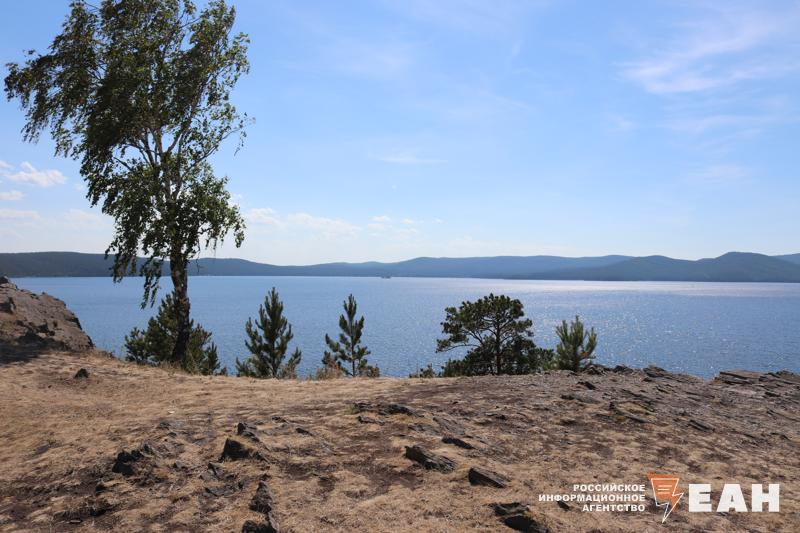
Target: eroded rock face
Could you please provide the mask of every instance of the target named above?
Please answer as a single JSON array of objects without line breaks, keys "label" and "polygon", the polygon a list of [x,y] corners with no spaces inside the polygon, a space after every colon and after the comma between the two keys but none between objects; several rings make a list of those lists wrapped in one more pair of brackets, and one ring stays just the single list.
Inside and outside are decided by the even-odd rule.
[{"label": "eroded rock face", "polygon": [[78,352],[89,350],[94,347],[92,340],[82,329],[76,316],[68,310],[64,302],[45,293],[38,295],[24,289],[20,289],[6,277],[0,277],[0,353],[17,351],[56,350]]}]

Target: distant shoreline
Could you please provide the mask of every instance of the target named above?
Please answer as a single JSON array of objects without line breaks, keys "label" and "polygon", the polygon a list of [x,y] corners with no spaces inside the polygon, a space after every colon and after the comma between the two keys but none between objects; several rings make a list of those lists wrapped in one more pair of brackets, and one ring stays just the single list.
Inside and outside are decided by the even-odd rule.
[{"label": "distant shoreline", "polygon": [[[684,284],[688,283],[717,284],[764,284],[799,285],[800,281],[728,281],[706,280],[672,280],[650,279],[624,280],[576,279],[548,279],[526,278],[478,277],[456,276],[393,276],[389,279],[452,280],[469,280],[529,282],[572,282],[595,283],[665,283]],[[386,280],[382,276],[363,275],[314,275],[298,274],[234,275],[228,274],[224,275],[216,274],[191,274],[190,278],[311,278],[315,279],[328,278],[339,278],[362,279],[369,278]],[[68,279],[72,278],[89,279],[106,279],[111,280],[111,274],[105,276],[93,275],[40,275],[14,276],[14,280],[27,279]],[[137,275],[127,275],[125,279],[141,279],[144,277]],[[162,281],[169,282],[169,276],[163,275]]]},{"label": "distant shoreline", "polygon": [[[199,258],[189,265],[189,276],[252,276],[418,278],[452,278],[549,281],[700,282],[800,283],[800,254],[773,256],[741,252],[731,252],[718,257],[691,261],[658,256],[636,257],[612,255],[594,257],[512,256],[458,258],[440,258],[422,257],[398,262],[330,263],[300,266],[280,266],[230,258]],[[0,274],[13,278],[68,277],[110,277],[111,258],[105,259],[103,254],[87,254],[71,252],[34,252],[30,253],[0,253]]]}]

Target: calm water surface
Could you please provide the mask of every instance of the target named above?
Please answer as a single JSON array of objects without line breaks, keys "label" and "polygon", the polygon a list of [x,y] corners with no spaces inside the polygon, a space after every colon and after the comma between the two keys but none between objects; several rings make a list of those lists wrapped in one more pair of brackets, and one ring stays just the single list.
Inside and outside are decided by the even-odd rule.
[{"label": "calm water surface", "polygon": [[[335,336],[343,298],[352,292],[358,300],[359,312],[366,316],[364,339],[371,352],[370,361],[378,364],[384,375],[403,376],[431,362],[437,369],[449,355],[435,353],[435,340],[440,334],[445,307],[495,292],[521,299],[534,326],[536,344],[551,348],[556,344],[555,325],[579,313],[586,324],[595,327],[599,336],[598,361],[607,365],[645,366],[652,363],[670,370],[710,377],[722,369],[738,368],[800,371],[800,284],[682,283],[483,280],[477,279],[282,277],[192,277],[190,283],[193,318],[213,333],[223,363],[233,370],[233,359],[246,357],[244,323],[255,314],[269,288],[277,287],[303,356],[299,374],[305,375],[321,364],[325,332]],[[141,280],[133,278],[116,285],[106,278],[30,278],[14,280],[19,286],[36,292],[45,291],[64,300],[99,347],[123,355],[123,338],[134,326],[143,327],[154,309],[140,310]]]}]

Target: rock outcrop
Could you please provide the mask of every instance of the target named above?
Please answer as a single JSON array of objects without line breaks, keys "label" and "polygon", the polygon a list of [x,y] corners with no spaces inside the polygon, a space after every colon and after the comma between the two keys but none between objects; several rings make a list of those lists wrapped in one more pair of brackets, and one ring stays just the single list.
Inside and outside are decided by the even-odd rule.
[{"label": "rock outcrop", "polygon": [[20,289],[7,278],[0,276],[0,353],[7,353],[49,350],[57,350],[73,352],[82,352],[94,348],[93,342],[82,329],[78,319],[66,306],[64,302],[45,293],[38,295],[26,290]]}]

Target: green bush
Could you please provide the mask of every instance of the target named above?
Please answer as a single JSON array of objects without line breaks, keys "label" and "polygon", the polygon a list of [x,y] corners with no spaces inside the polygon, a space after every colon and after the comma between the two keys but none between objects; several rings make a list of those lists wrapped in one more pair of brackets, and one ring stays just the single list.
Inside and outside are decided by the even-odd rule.
[{"label": "green bush", "polygon": [[577,315],[574,321],[568,324],[565,320],[555,329],[560,341],[556,349],[557,356],[556,364],[559,369],[571,370],[577,372],[581,371],[591,364],[594,357],[593,353],[597,345],[597,337],[593,327],[588,333]]},{"label": "green bush", "polygon": [[134,328],[125,338],[126,360],[141,364],[158,365],[175,365],[188,372],[207,375],[227,375],[227,369],[221,368],[215,344],[210,341],[212,334],[190,320],[190,332],[186,355],[181,364],[172,360],[173,349],[178,335],[178,323],[173,295],[169,294],[161,302],[156,316],[149,319],[147,329]]}]

